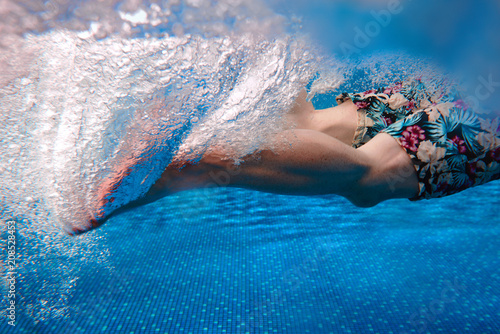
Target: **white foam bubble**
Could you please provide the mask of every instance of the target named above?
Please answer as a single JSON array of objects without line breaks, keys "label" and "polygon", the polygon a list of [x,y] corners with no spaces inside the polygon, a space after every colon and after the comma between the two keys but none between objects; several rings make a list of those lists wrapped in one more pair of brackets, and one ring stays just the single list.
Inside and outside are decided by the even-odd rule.
[{"label": "white foam bubble", "polygon": [[[43,318],[47,316],[36,312],[39,299],[50,300],[55,310],[60,303],[60,297],[69,291],[54,292],[58,284],[78,278],[78,267],[58,268],[58,264],[67,261],[74,264],[92,260],[94,251],[88,244],[98,244],[105,247],[95,233],[72,242],[62,232],[62,225],[77,226],[85,223],[97,208],[96,200],[99,185],[127,159],[140,156],[142,160],[116,194],[116,199],[108,209],[112,210],[144,194],[161,173],[180,146],[191,149],[194,158],[218,140],[234,139],[233,145],[241,153],[256,148],[267,134],[278,129],[280,116],[292,102],[298,91],[315,70],[310,64],[312,57],[301,52],[307,45],[289,37],[276,38],[272,40],[248,35],[209,38],[195,35],[155,38],[126,38],[118,35],[99,40],[66,30],[56,30],[40,35],[27,35],[15,52],[27,55],[25,62],[0,90],[0,119],[5,125],[0,131],[3,142],[0,155],[2,205],[9,207],[9,217],[26,218],[21,228],[25,238],[40,248],[40,254],[53,254],[51,288],[34,290],[25,300],[34,317]],[[39,255],[33,255],[27,260],[34,264],[25,268],[27,277],[40,268]],[[75,249],[80,259],[73,260]]]}]

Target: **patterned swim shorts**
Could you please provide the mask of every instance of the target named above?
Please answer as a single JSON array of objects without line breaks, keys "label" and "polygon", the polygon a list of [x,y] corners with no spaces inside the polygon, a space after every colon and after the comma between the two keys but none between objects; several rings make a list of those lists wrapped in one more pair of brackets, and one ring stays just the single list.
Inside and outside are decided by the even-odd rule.
[{"label": "patterned swim shorts", "polygon": [[500,178],[500,118],[486,120],[479,117],[454,93],[430,92],[421,81],[415,80],[404,84],[398,83],[393,87],[367,91],[363,93],[351,94],[345,93],[336,98],[338,105],[351,99],[358,109],[358,125],[352,147],[360,147],[380,132],[384,132],[394,137],[411,158],[415,168],[419,182],[419,194],[410,200],[426,199],[446,196]]}]

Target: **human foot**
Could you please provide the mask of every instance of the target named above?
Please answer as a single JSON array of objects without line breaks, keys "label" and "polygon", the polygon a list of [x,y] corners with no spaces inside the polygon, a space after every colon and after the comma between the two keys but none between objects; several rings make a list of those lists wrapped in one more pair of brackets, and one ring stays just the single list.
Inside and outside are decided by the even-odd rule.
[{"label": "human foot", "polygon": [[129,164],[121,167],[117,172],[100,184],[96,193],[97,198],[95,207],[90,214],[90,216],[84,225],[74,225],[69,232],[72,235],[78,235],[99,227],[110,217],[112,210],[109,206],[111,204],[115,201],[117,191],[122,184],[124,179],[131,174],[132,170],[133,164]]}]

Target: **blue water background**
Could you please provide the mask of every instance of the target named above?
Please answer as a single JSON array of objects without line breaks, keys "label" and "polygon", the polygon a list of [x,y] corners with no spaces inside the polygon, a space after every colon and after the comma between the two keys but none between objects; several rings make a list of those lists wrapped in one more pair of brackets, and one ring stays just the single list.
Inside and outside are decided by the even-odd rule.
[{"label": "blue water background", "polygon": [[371,209],[357,208],[337,196],[305,197],[279,196],[244,190],[218,188],[181,193],[114,218],[98,232],[107,234],[110,259],[116,270],[112,271],[93,267],[85,268],[69,304],[73,309],[71,319],[34,324],[29,319],[21,318],[15,333],[335,333],[498,333],[500,326],[500,221],[498,217],[500,183],[496,182],[446,198],[414,203],[404,200],[389,201]]}]

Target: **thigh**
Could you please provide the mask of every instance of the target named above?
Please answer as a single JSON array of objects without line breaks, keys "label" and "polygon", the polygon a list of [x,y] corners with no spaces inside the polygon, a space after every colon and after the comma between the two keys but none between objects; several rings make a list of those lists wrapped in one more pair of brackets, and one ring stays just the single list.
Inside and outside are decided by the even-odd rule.
[{"label": "thigh", "polygon": [[290,128],[312,130],[323,133],[340,141],[345,144],[352,146],[354,135],[358,125],[358,115],[356,106],[350,100],[335,107],[319,110],[315,109],[311,102],[306,100],[307,94],[304,89],[300,94],[287,116]]}]

